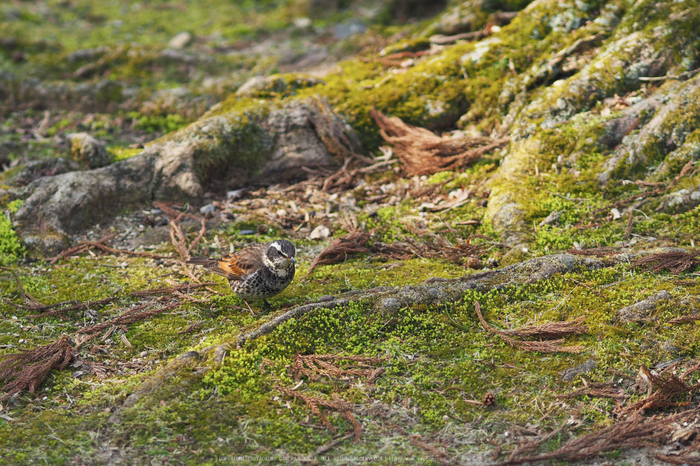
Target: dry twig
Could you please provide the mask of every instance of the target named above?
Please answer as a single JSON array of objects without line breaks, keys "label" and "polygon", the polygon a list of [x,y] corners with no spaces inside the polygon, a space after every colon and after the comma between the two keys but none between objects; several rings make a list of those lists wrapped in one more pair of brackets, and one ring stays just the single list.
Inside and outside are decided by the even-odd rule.
[{"label": "dry twig", "polygon": [[[125,311],[117,317],[111,320],[80,329],[77,334],[90,334],[97,333],[112,326],[124,325],[142,321],[163,312],[174,308],[182,304],[181,299],[163,303],[159,301],[152,302],[142,305],[133,307]],[[157,304],[166,304],[161,307],[153,307]]]}]

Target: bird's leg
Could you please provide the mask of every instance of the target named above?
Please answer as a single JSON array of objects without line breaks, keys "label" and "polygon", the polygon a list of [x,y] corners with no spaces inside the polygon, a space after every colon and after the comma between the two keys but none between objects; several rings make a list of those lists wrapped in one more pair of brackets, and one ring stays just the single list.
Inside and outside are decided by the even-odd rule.
[{"label": "bird's leg", "polygon": [[253,317],[257,317],[255,313],[252,309],[248,302],[245,300],[243,300],[243,301],[252,315]]},{"label": "bird's leg", "polygon": [[269,302],[265,299],[263,299],[263,309],[265,312],[269,312],[271,310],[271,306]]}]

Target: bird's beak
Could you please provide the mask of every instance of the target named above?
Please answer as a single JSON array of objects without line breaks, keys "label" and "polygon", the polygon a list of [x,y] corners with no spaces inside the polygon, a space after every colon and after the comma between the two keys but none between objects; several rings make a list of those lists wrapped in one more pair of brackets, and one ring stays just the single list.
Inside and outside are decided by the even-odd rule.
[{"label": "bird's beak", "polygon": [[296,263],[296,261],[295,257],[292,257],[288,259],[290,260],[290,261],[294,263]]}]

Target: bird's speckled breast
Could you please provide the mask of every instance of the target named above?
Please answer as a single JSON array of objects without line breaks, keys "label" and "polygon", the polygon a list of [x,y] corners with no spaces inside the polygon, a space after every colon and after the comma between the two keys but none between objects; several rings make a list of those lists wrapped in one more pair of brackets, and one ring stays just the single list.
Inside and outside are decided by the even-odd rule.
[{"label": "bird's speckled breast", "polygon": [[234,280],[230,281],[230,286],[233,292],[237,293],[242,299],[247,300],[267,299],[280,293],[290,284],[294,277],[295,273],[295,269],[291,268],[287,274],[279,275],[275,275],[266,268],[257,271],[249,275],[244,280]]}]

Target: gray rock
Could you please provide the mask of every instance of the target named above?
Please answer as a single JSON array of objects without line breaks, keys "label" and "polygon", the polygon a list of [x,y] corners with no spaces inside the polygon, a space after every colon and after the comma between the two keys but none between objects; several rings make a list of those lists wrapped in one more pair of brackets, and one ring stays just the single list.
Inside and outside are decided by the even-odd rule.
[{"label": "gray rock", "polygon": [[579,375],[587,373],[591,371],[596,368],[597,364],[595,360],[589,359],[582,364],[578,366],[571,368],[565,370],[560,373],[560,380],[568,382],[573,380]]},{"label": "gray rock", "polygon": [[59,233],[47,233],[35,232],[35,233],[23,236],[22,239],[25,246],[33,252],[43,257],[49,257],[56,256],[70,245],[68,237]]},{"label": "gray rock", "polygon": [[240,230],[238,233],[238,235],[245,236],[249,235],[253,235],[255,234],[255,230],[250,230],[246,229],[248,230]]},{"label": "gray rock", "polygon": [[681,349],[675,340],[666,340],[668,341],[664,341],[661,345],[661,348],[666,352],[675,354],[680,353]]},{"label": "gray rock", "polygon": [[9,180],[10,184],[22,186],[44,177],[49,177],[63,174],[72,171],[79,170],[83,168],[80,164],[75,161],[62,158],[49,158],[51,159],[34,160],[29,162],[13,177]]},{"label": "gray rock", "polygon": [[646,320],[653,309],[655,309],[659,302],[668,300],[672,297],[670,293],[664,290],[649,297],[635,304],[622,308],[617,311],[617,318],[623,322],[637,322]]},{"label": "gray rock", "polygon": [[128,109],[127,101],[137,95],[137,88],[127,87],[122,83],[114,80],[105,80],[95,83],[82,83],[78,84],[64,81],[60,82],[44,82],[34,78],[27,78],[23,79],[8,72],[0,70],[0,96],[21,95],[23,102],[36,108],[47,109],[59,108],[87,112],[108,112],[120,106]]},{"label": "gray rock", "polygon": [[695,190],[683,189],[665,195],[656,211],[674,214],[686,212],[700,205],[700,187]]},{"label": "gray rock", "polygon": [[[66,237],[80,232],[96,223],[107,224],[119,211],[149,207],[154,200],[196,202],[207,191],[220,191],[272,180],[276,183],[298,181],[307,177],[304,166],[335,167],[347,156],[359,150],[359,140],[350,127],[334,113],[326,101],[314,98],[301,101],[293,101],[281,108],[271,110],[263,106],[246,111],[244,119],[240,113],[204,118],[175,134],[166,141],[150,146],[139,155],[106,167],[80,172],[71,172],[34,181],[21,190],[18,197],[26,200],[15,216],[22,238],[40,238],[37,232],[54,233]],[[45,249],[35,239],[31,246],[38,251]]]},{"label": "gray rock", "polygon": [[[103,168],[87,171],[75,171],[56,176],[35,180],[23,189],[27,198],[15,215],[16,221],[20,235],[28,248],[39,255],[46,255],[46,251],[54,251],[59,247],[63,249],[68,246],[68,236],[96,223],[102,223],[113,218],[123,209],[139,207],[146,203],[152,202],[154,167],[153,156],[138,156]],[[57,242],[57,237],[62,239]]]},{"label": "gray rock", "polygon": [[91,169],[98,168],[108,165],[111,161],[111,157],[106,148],[106,144],[99,141],[87,133],[73,133],[66,136],[70,146],[71,154],[73,158],[85,164]]},{"label": "gray rock", "polygon": [[227,199],[235,199],[233,200],[241,199],[248,191],[248,189],[244,188],[239,189],[230,191],[227,192]]}]

